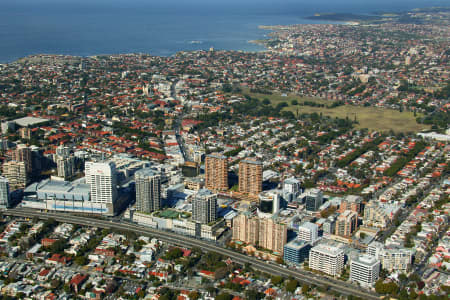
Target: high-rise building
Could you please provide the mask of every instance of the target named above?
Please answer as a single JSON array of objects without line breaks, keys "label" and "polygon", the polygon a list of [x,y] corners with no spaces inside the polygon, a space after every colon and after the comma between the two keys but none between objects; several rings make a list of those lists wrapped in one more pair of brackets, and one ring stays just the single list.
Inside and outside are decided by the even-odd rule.
[{"label": "high-rise building", "polygon": [[350,210],[358,213],[358,215],[361,211],[362,197],[360,196],[352,195],[349,195],[345,196],[340,205],[339,210],[341,213],[345,211],[346,210]]},{"label": "high-rise building", "polygon": [[367,248],[367,254],[376,258],[376,259],[380,259],[381,258],[381,254],[384,249],[384,244],[380,242],[374,241],[370,243]]},{"label": "high-rise building", "polygon": [[146,168],[139,170],[135,173],[136,191],[136,209],[139,211],[149,213],[155,211],[160,210],[162,205],[161,200],[161,176],[153,170],[149,168]]},{"label": "high-rise building", "polygon": [[75,173],[75,157],[71,156],[67,157],[58,157],[56,162],[57,164],[57,172],[58,176],[64,178],[64,180],[66,180],[72,177]]},{"label": "high-rise building", "polygon": [[297,239],[313,244],[317,241],[318,237],[318,225],[310,222],[305,222],[299,226]]},{"label": "high-rise building", "polygon": [[9,208],[10,206],[10,194],[9,183],[8,179],[4,177],[0,177],[0,208]]},{"label": "high-rise building", "polygon": [[312,189],[308,191],[307,192],[305,198],[305,207],[307,211],[317,211],[322,204],[323,198],[323,194],[321,190],[317,189]]},{"label": "high-rise building", "polygon": [[32,158],[31,149],[22,143],[21,145],[18,145],[16,149],[12,152],[12,156],[11,159],[12,161],[23,162],[25,163],[26,171],[28,173],[32,172]]},{"label": "high-rise building", "polygon": [[308,243],[304,241],[300,240],[294,240],[284,245],[284,251],[283,258],[284,262],[297,265],[302,263],[304,260],[308,258],[310,249],[311,249],[311,245]]},{"label": "high-rise building", "polygon": [[114,206],[118,196],[116,183],[117,184],[115,163],[111,162],[86,162],[85,167],[86,183],[90,185],[91,201],[95,203],[101,203]]},{"label": "high-rise building", "polygon": [[31,153],[31,164],[32,166],[30,171],[29,171],[33,177],[34,178],[39,177],[43,169],[44,168],[48,166],[47,164],[47,160],[44,156],[43,154],[43,150],[36,146],[32,146],[30,147]]},{"label": "high-rise building", "polygon": [[380,261],[375,258],[375,257],[367,255],[363,255],[355,258],[351,261],[350,266],[350,281],[357,282],[362,285],[368,287],[373,285],[377,281],[379,277],[380,267]]},{"label": "high-rise building", "polygon": [[279,194],[272,192],[264,192],[259,195],[259,211],[266,214],[276,214],[280,209],[280,203],[281,199]]},{"label": "high-rise building", "polygon": [[23,127],[19,129],[19,133],[21,138],[24,139],[31,139],[32,134],[32,130],[30,128],[26,127]]},{"label": "high-rise building", "polygon": [[233,240],[237,240],[249,244],[258,245],[263,248],[269,249],[282,255],[283,253],[283,247],[287,240],[287,228],[286,224],[282,224],[275,221],[271,218],[264,218],[252,217],[248,215],[243,214],[236,216],[233,220]]},{"label": "high-rise building", "polygon": [[12,190],[19,189],[26,187],[28,184],[28,178],[25,162],[11,161],[10,161],[3,164],[3,174],[8,180],[10,184],[10,186]]},{"label": "high-rise building", "polygon": [[323,232],[329,234],[333,234],[335,233],[335,229],[336,221],[334,217],[335,216],[329,216],[325,222],[323,224],[322,229],[323,227]]},{"label": "high-rise building", "polygon": [[293,177],[292,177],[285,180],[284,179],[283,186],[283,194],[285,199],[290,202],[297,198],[300,195],[301,191],[301,182],[295,178]]},{"label": "high-rise building", "polygon": [[385,229],[389,224],[390,223],[390,219],[388,215],[378,202],[374,201],[371,201],[365,205],[364,210],[364,215],[363,220],[365,225],[376,227],[383,229]]},{"label": "high-rise building", "polygon": [[257,244],[259,237],[259,222],[258,218],[252,218],[244,214],[241,214],[236,216],[233,220],[232,233],[234,240],[244,241],[243,242],[255,245]]},{"label": "high-rise building", "polygon": [[66,146],[62,145],[61,145],[56,148],[56,155],[59,157],[66,157],[70,156],[70,148]]},{"label": "high-rise building", "polygon": [[271,218],[261,218],[259,222],[259,240],[258,245],[263,248],[271,250],[281,255],[283,254],[283,248],[287,241],[287,228],[286,224],[276,222]]},{"label": "high-rise building", "polygon": [[357,230],[358,215],[356,212],[349,210],[345,210],[337,219],[336,226],[336,230],[335,234],[344,237],[351,237],[353,233]]},{"label": "high-rise building", "polygon": [[193,199],[192,206],[192,220],[198,223],[205,224],[209,224],[207,223],[214,222],[217,218],[217,195],[213,193],[207,189],[202,189],[197,192]]},{"label": "high-rise building", "polygon": [[344,251],[337,247],[325,244],[319,244],[311,249],[309,256],[309,268],[315,270],[320,271],[332,276],[336,276],[341,274],[344,264]]},{"label": "high-rise building", "polygon": [[223,191],[228,189],[228,161],[226,156],[218,154],[210,154],[206,156],[205,163],[205,188],[216,191]]},{"label": "high-rise building", "polygon": [[258,195],[262,190],[262,173],[263,175],[262,167],[262,163],[254,159],[249,158],[244,160],[240,161],[239,166],[239,192],[254,195]]}]

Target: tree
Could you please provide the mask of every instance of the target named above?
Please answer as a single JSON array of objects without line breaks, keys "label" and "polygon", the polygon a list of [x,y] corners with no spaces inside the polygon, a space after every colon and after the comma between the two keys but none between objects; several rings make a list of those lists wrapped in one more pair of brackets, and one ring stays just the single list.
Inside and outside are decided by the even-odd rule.
[{"label": "tree", "polygon": [[146,294],[144,289],[141,289],[137,294],[139,298],[144,298]]},{"label": "tree", "polygon": [[83,266],[87,264],[88,260],[85,256],[77,256],[76,258],[75,256],[74,262],[78,265]]},{"label": "tree", "polygon": [[53,279],[51,282],[51,287],[54,289],[59,289],[60,285],[61,285],[61,281],[58,279]]},{"label": "tree", "polygon": [[399,287],[393,282],[384,283],[383,279],[379,279],[376,283],[375,285],[375,289],[377,293],[382,294],[396,294],[398,291]]},{"label": "tree", "polygon": [[22,223],[19,228],[19,231],[23,234],[25,234],[28,228],[28,225],[26,223]]},{"label": "tree", "polygon": [[183,251],[179,248],[173,248],[169,250],[166,255],[165,254],[166,259],[171,260],[176,259],[182,256],[183,255]]},{"label": "tree", "polygon": [[304,294],[308,293],[308,292],[310,288],[307,284],[303,284],[302,287],[302,294]]},{"label": "tree", "polygon": [[224,84],[222,89],[224,93],[228,93],[232,92],[232,86],[228,83],[226,83]]},{"label": "tree", "polygon": [[286,284],[286,291],[293,293],[294,293],[298,286],[298,282],[296,280],[293,279],[289,280]]},{"label": "tree", "polygon": [[233,296],[227,293],[222,293],[218,295],[217,295],[215,299],[218,300],[232,300],[233,298]]},{"label": "tree", "polygon": [[253,289],[249,289],[245,291],[245,296],[247,300],[257,300],[264,299],[265,295],[264,294]]},{"label": "tree", "polygon": [[408,282],[408,278],[406,274],[402,273],[399,276],[399,280],[402,285],[404,285]]},{"label": "tree", "polygon": [[218,268],[215,272],[215,279],[222,279],[226,277],[229,272],[227,268],[228,267],[220,267],[222,268]]},{"label": "tree", "polygon": [[401,289],[399,293],[399,299],[404,300],[408,300],[409,298],[409,297],[408,293],[406,289]]},{"label": "tree", "polygon": [[281,284],[283,282],[283,278],[280,276],[272,276],[271,279],[272,284],[277,285]]},{"label": "tree", "polygon": [[189,299],[195,300],[199,299],[200,296],[198,292],[196,291],[191,291],[188,295]]},{"label": "tree", "polygon": [[206,290],[210,295],[214,295],[216,292],[216,288],[214,286],[210,285],[206,287]]},{"label": "tree", "polygon": [[294,106],[298,105],[298,101],[295,99],[294,98],[291,102],[291,105]]},{"label": "tree", "polygon": [[52,244],[52,245],[48,247],[51,252],[54,253],[60,253],[65,249],[66,245],[66,241],[61,239],[56,241]]}]

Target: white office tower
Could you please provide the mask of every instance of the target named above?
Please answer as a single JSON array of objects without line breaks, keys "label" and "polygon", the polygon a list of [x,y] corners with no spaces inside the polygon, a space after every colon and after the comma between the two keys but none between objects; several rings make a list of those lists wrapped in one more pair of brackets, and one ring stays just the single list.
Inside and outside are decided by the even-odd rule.
[{"label": "white office tower", "polygon": [[207,224],[216,220],[217,218],[217,195],[213,193],[207,189],[200,189],[194,197],[192,203],[192,220],[198,223]]},{"label": "white office tower", "polygon": [[136,210],[143,212],[150,213],[154,211],[160,210],[162,205],[161,200],[161,178],[160,174],[149,168],[146,168],[136,171],[135,175],[136,189]]},{"label": "white office tower", "polygon": [[337,247],[325,244],[319,244],[311,249],[309,256],[309,266],[311,269],[319,271],[327,274],[331,276],[337,276],[341,274],[344,264],[344,254],[343,250]]},{"label": "white office tower", "polygon": [[114,162],[86,162],[85,167],[86,183],[90,185],[90,192],[91,202],[112,205],[116,202],[117,198],[117,189],[116,170]]},{"label": "white office tower", "polygon": [[369,255],[364,255],[355,258],[351,261],[350,266],[350,280],[354,282],[358,282],[360,285],[368,287],[373,285],[377,281],[379,277],[380,267],[380,261],[374,257]]},{"label": "white office tower", "polygon": [[10,196],[9,183],[8,179],[4,177],[0,177],[0,208],[8,208],[10,203]]},{"label": "white office tower", "polygon": [[301,182],[295,178],[293,177],[292,177],[285,180],[284,179],[283,186],[283,194],[286,200],[290,202],[297,198],[300,195],[301,191]]},{"label": "white office tower", "polygon": [[317,241],[318,237],[318,225],[310,222],[306,222],[299,226],[297,239],[313,244]]}]

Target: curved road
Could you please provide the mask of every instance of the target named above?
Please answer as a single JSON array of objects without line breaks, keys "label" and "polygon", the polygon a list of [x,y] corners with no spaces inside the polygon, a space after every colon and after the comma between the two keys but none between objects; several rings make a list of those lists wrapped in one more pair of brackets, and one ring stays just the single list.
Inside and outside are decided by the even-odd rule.
[{"label": "curved road", "polygon": [[256,269],[275,275],[279,275],[285,277],[291,276],[302,282],[309,284],[313,284],[325,287],[345,295],[351,295],[360,297],[364,299],[381,299],[378,295],[370,291],[365,290],[351,284],[326,277],[320,276],[303,271],[285,268],[277,264],[271,262],[267,262],[224,248],[220,247],[215,244],[187,236],[180,235],[172,232],[159,230],[143,226],[133,224],[114,221],[108,221],[100,219],[76,216],[67,214],[57,213],[45,213],[21,208],[23,209],[11,209],[3,211],[3,214],[7,215],[32,218],[37,217],[43,219],[53,218],[57,221],[89,226],[132,231],[144,235],[149,235],[175,245],[186,247],[199,247],[204,250],[213,251],[229,257],[235,262],[241,264],[250,263]]}]

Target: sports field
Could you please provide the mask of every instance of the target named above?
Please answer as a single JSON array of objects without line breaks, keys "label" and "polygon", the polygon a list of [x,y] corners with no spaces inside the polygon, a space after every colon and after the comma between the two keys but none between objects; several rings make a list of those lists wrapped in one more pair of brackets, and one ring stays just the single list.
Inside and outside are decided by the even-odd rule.
[{"label": "sports field", "polygon": [[242,93],[262,100],[266,98],[270,100],[272,105],[275,106],[279,103],[286,102],[289,106],[283,109],[291,111],[296,114],[297,110],[299,114],[306,113],[314,113],[314,112],[332,117],[345,118],[347,117],[352,120],[356,119],[359,123],[355,128],[367,128],[372,131],[387,131],[392,130],[396,132],[418,132],[431,128],[427,125],[417,123],[413,112],[400,112],[396,110],[374,107],[368,107],[348,105],[339,106],[334,108],[320,107],[316,107],[301,105],[291,105],[292,100],[297,100],[298,103],[302,103],[305,101],[312,101],[320,104],[331,105],[334,101],[308,97],[302,97],[294,95],[283,95],[275,93],[271,95],[252,93],[247,90]]},{"label": "sports field", "polygon": [[179,212],[167,209],[167,210],[162,211],[160,214],[161,217],[164,218],[172,219],[176,219],[178,218],[180,214]]}]

